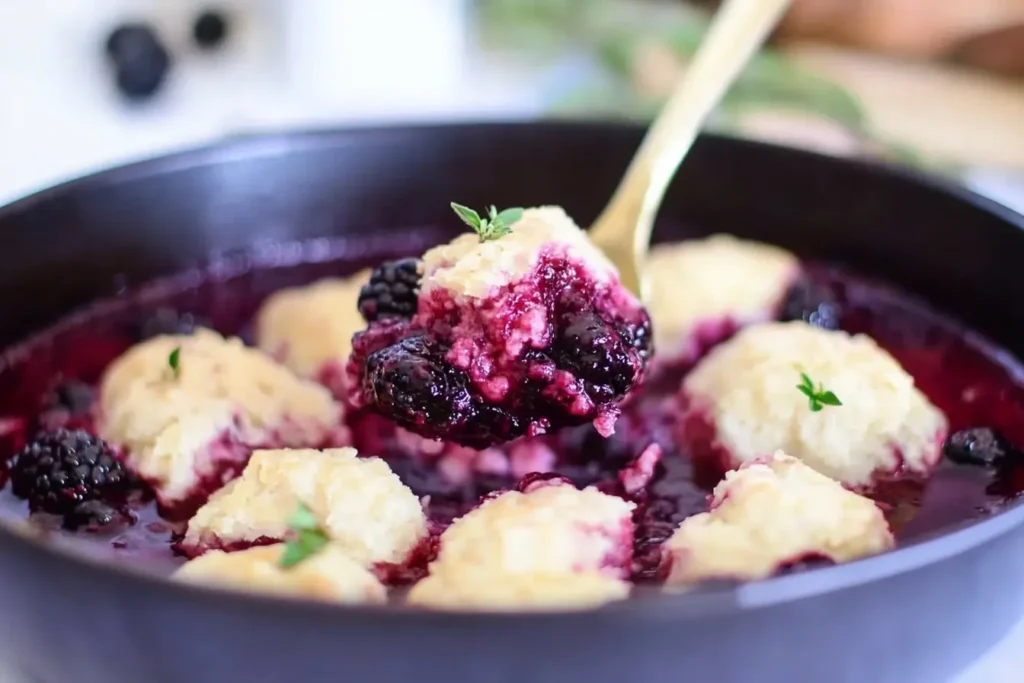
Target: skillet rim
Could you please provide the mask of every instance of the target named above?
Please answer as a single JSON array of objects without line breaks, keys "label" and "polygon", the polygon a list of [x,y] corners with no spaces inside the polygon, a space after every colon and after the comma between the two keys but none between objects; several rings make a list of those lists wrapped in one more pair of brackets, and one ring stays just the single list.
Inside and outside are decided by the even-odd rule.
[{"label": "skillet rim", "polygon": [[[176,582],[142,566],[117,564],[38,538],[6,520],[0,520],[0,545],[75,569],[101,581],[131,582],[134,588],[162,592],[161,599],[198,604],[216,600],[218,609],[253,610],[277,610],[281,616],[389,622],[394,619],[467,626],[555,619],[617,622],[626,617],[660,620],[696,619],[731,613],[740,613],[842,590],[908,572],[965,553],[1024,524],[1024,495],[989,517],[965,521],[946,530],[934,532],[889,552],[840,565],[745,584],[717,585],[685,594],[660,593],[654,597],[641,596],[582,611],[541,610],[518,612],[478,611],[433,611],[392,602],[385,605],[343,605]],[[215,166],[228,161],[288,155],[309,148],[343,149],[359,136],[420,136],[453,131],[497,136],[511,129],[585,132],[598,137],[626,131],[641,134],[643,126],[628,122],[541,120],[514,120],[384,125],[356,125],[266,131],[242,134],[153,156],[109,165],[65,180],[0,206],[0,230],[6,216],[26,211],[47,200],[101,186],[199,167]],[[702,139],[715,145],[787,155],[800,164],[839,165],[939,193],[992,216],[1011,227],[1024,231],[1024,215],[961,185],[902,166],[858,158],[835,157],[803,149],[720,134],[702,134]]]}]

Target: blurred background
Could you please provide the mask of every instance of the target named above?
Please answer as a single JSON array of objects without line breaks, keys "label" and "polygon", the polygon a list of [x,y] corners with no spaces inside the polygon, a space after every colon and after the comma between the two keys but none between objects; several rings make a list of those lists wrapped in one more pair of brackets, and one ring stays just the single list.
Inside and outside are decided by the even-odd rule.
[{"label": "blurred background", "polygon": [[[0,202],[85,171],[160,151],[263,130],[388,122],[551,117],[649,119],[700,40],[712,0],[404,0],[5,0],[0,8]],[[871,156],[953,177],[1024,211],[1024,0],[798,0],[773,41],[733,89],[710,125],[717,130],[818,149],[834,154]]]}]

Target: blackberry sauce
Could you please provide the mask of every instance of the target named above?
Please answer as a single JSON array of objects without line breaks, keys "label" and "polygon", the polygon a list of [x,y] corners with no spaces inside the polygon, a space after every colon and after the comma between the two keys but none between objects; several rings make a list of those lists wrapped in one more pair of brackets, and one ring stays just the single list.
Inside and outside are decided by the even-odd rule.
[{"label": "blackberry sauce", "polygon": [[[344,255],[360,251],[342,243],[338,249],[314,249],[317,262],[261,265],[220,263],[124,293],[114,299],[99,302],[0,354],[0,449],[3,463],[41,426],[53,423],[53,388],[68,382],[95,385],[106,365],[138,340],[138,330],[157,310],[173,310],[210,323],[219,332],[249,339],[250,322],[261,302],[272,290],[350,273],[368,264]],[[976,337],[905,294],[833,267],[811,266],[806,280],[835,293],[845,331],[868,333],[896,357],[930,399],[948,415],[951,432],[974,427],[998,429],[1014,447],[1024,446],[1024,369],[998,348],[988,347]],[[658,579],[659,546],[684,517],[704,510],[712,482],[703,482],[691,469],[688,456],[671,441],[671,400],[687,368],[675,368],[650,379],[640,394],[627,402],[612,438],[602,439],[590,424],[542,437],[560,456],[557,471],[580,485],[595,484],[610,492],[616,491],[618,471],[652,442],[665,450],[653,481],[639,501],[634,580],[644,582]],[[898,484],[882,488],[877,496],[902,543],[996,512],[1024,490],[1024,468],[989,468],[943,460],[925,487]],[[348,418],[359,445],[389,461],[395,472],[419,495],[430,495],[430,516],[439,529],[474,505],[487,492],[516,485],[512,477],[477,475],[470,483],[448,484],[431,466],[409,458],[380,427],[380,418],[355,411]],[[183,526],[160,519],[149,496],[136,494],[130,501],[133,523],[71,533],[44,514],[33,517],[59,543],[69,543],[89,553],[166,567],[168,571],[185,560],[172,551],[173,537]],[[29,515],[27,503],[12,496],[5,469],[0,471],[0,517],[22,520]],[[307,247],[289,245],[290,254],[309,254]],[[74,425],[89,427],[87,417]]]}]

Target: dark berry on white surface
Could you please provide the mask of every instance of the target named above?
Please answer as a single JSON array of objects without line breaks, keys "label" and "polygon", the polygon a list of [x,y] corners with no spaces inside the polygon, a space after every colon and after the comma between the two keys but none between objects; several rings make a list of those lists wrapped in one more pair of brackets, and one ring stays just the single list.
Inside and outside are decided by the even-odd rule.
[{"label": "dark berry on white surface", "polygon": [[229,32],[229,21],[223,12],[212,9],[207,9],[200,13],[195,20],[192,27],[192,36],[195,43],[198,47],[208,50],[216,48],[224,42]]},{"label": "dark berry on white surface", "polygon": [[840,305],[834,293],[826,286],[815,283],[805,277],[801,277],[789,288],[781,310],[780,321],[787,321],[802,320],[810,325],[828,330],[840,330],[842,313]]},{"label": "dark berry on white surface", "polygon": [[82,430],[57,429],[39,434],[14,456],[10,464],[9,475],[13,494],[28,501],[31,509],[60,515],[71,515],[80,504],[87,501],[104,501],[122,499],[131,483],[130,474],[106,442]]},{"label": "dark berry on white surface", "polygon": [[411,258],[386,262],[373,270],[369,280],[361,289],[358,301],[359,312],[368,323],[387,317],[402,318],[410,318],[415,314],[422,273],[422,262],[418,259]]},{"label": "dark berry on white surface", "polygon": [[147,99],[152,96],[160,89],[171,67],[171,56],[153,29],[147,25],[138,23],[121,25],[112,31],[105,42],[105,51],[113,67],[115,79],[119,92],[128,99],[133,100]]},{"label": "dark berry on white surface", "polygon": [[118,55],[131,50],[132,45],[149,39],[152,34],[152,30],[148,25],[141,23],[126,23],[118,26],[108,34],[104,47],[106,55],[113,60],[117,59]]},{"label": "dark berry on white surface", "polygon": [[944,447],[944,455],[950,460],[959,464],[983,466],[989,467],[1003,465],[1014,459],[1021,459],[1021,455],[998,431],[988,428],[971,428],[955,432],[948,437]]}]

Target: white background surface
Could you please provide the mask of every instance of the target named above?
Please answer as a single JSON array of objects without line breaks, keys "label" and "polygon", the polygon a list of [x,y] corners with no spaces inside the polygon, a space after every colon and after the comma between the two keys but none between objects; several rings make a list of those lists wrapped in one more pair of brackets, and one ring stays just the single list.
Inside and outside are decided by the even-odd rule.
[{"label": "white background surface", "polygon": [[[363,121],[529,117],[540,110],[541,100],[525,75],[506,69],[498,71],[475,54],[465,39],[465,0],[428,0],[398,0],[226,0],[238,13],[229,49],[218,55],[179,54],[171,78],[159,100],[141,108],[125,108],[116,96],[102,58],[102,42],[116,17],[137,16],[154,20],[174,49],[185,45],[188,23],[199,0],[0,0],[0,204],[52,183],[100,167],[165,150],[206,142],[237,131]],[[959,679],[957,683],[1020,683],[1024,678],[1024,620],[1011,635]],[[1024,178],[978,170],[970,179],[972,187],[1024,212]]]}]

